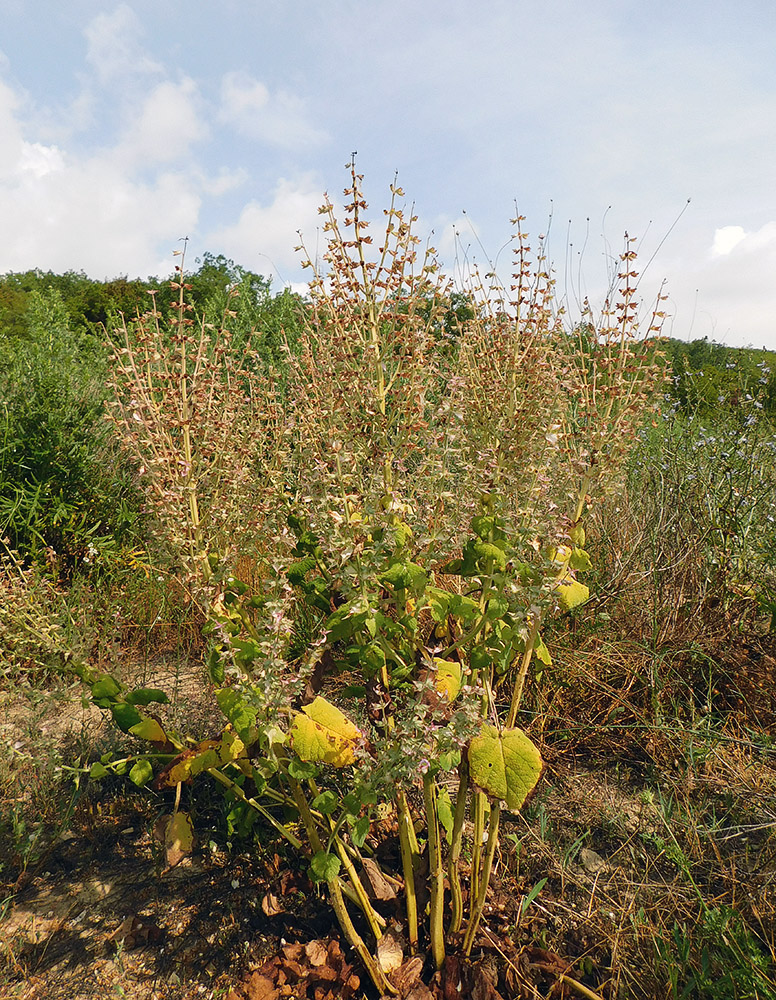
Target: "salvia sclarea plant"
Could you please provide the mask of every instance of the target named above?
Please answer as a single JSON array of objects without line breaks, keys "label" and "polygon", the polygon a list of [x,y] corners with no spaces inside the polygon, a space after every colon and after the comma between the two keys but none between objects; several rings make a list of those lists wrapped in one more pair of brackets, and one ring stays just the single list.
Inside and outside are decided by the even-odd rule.
[{"label": "salvia sclarea plant", "polygon": [[[289,361],[281,414],[269,385],[240,397],[268,407],[270,422],[251,461],[263,504],[286,519],[272,549],[265,548],[261,593],[252,593],[231,571],[223,537],[211,538],[197,501],[201,481],[210,487],[209,461],[229,484],[228,450],[208,447],[190,409],[179,409],[173,438],[153,421],[157,395],[142,409],[151,364],[187,375],[162,377],[163,399],[175,405],[202,369],[181,360],[181,328],[188,316],[182,273],[175,335],[124,343],[124,424],[140,461],[146,436],[157,497],[175,505],[176,539],[185,538],[186,565],[209,596],[210,672],[227,725],[221,734],[199,743],[167,727],[153,705],[166,697],[155,689],[128,690],[111,677],[80,669],[96,703],[150,748],[120,761],[104,758],[92,771],[126,770],[137,785],[179,789],[167,841],[191,842],[191,820],[179,806],[181,785],[204,773],[222,785],[234,808],[269,825],[306,858],[313,880],[324,883],[343,933],[382,994],[396,993],[394,940],[397,915],[411,956],[426,955],[437,971],[452,950],[469,957],[476,940],[496,855],[501,811],[519,809],[541,778],[540,751],[516,723],[531,665],[552,663],[541,626],[557,609],[570,609],[586,601],[585,514],[601,481],[616,474],[660,376],[654,348],[638,337],[632,251],[626,245],[617,291],[596,322],[589,307],[574,330],[554,304],[553,279],[541,249],[533,259],[519,220],[511,292],[473,285],[467,309],[450,312],[454,289],[439,273],[432,248],[421,251],[396,185],[376,247],[370,237],[360,178],[352,164],[343,224],[328,199],[321,210],[329,245],[320,268],[307,258],[312,274],[307,327]],[[218,400],[230,368],[208,362],[209,398]],[[379,841],[396,839],[397,870],[377,861]],[[194,339],[196,358],[212,357],[204,330]],[[352,920],[356,910],[370,931],[366,940]],[[168,460],[180,442],[185,450],[180,466]],[[654,313],[647,333],[658,333],[660,316]]]}]

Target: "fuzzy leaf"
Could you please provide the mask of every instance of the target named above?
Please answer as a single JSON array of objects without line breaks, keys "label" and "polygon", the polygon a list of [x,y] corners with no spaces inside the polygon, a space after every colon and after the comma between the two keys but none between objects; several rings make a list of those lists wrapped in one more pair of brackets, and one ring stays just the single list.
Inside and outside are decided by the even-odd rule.
[{"label": "fuzzy leaf", "polygon": [[153,776],[153,768],[149,761],[145,759],[141,759],[134,764],[129,773],[130,780],[139,787],[142,787],[148,783]]},{"label": "fuzzy leaf", "polygon": [[460,662],[441,659],[434,657],[434,663],[436,670],[433,680],[435,688],[445,697],[449,703],[453,702],[460,691],[462,678]]},{"label": "fuzzy leaf", "polygon": [[570,610],[588,600],[589,596],[589,588],[585,585],[569,577],[561,582],[558,586],[557,590],[559,601],[566,610]]},{"label": "fuzzy leaf", "polygon": [[129,730],[130,734],[150,742],[167,742],[167,735],[159,722],[152,718],[145,718],[139,723],[132,726]]},{"label": "fuzzy leaf", "polygon": [[216,699],[221,710],[245,744],[248,745],[254,741],[255,737],[256,709],[245,702],[233,688],[221,688],[216,691]]},{"label": "fuzzy leaf", "polygon": [[572,551],[569,562],[571,569],[584,572],[592,569],[592,563],[589,555],[582,547],[575,547]]},{"label": "fuzzy leaf", "polygon": [[515,728],[500,731],[491,725],[485,725],[480,734],[471,741],[468,753],[470,774],[473,781],[493,798],[505,801],[508,809],[518,810],[538,782],[542,769],[542,762],[538,749],[521,729]]},{"label": "fuzzy leaf", "polygon": [[324,851],[319,851],[313,856],[310,866],[314,881],[319,882],[324,881],[328,882],[336,878],[341,866],[340,859],[334,855]]},{"label": "fuzzy leaf", "polygon": [[294,750],[303,761],[313,761],[327,763],[341,768],[355,761],[355,749],[362,738],[360,730],[337,708],[319,695],[295,717],[290,733]]}]

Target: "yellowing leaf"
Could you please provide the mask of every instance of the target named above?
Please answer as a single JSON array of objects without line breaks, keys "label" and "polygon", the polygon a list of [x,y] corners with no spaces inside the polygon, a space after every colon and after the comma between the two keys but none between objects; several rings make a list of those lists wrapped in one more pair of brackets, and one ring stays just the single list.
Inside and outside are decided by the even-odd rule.
[{"label": "yellowing leaf", "polygon": [[586,537],[585,528],[581,522],[576,522],[571,529],[570,533],[570,537],[573,544],[576,547],[584,548]]},{"label": "yellowing leaf", "polygon": [[538,660],[548,666],[552,664],[552,659],[549,651],[541,636],[538,636],[534,649],[534,655]]},{"label": "yellowing leaf", "polygon": [[193,848],[194,833],[190,816],[186,812],[178,811],[170,818],[165,831],[165,849],[168,866],[173,867],[179,863],[186,855],[190,854]]},{"label": "yellowing leaf", "polygon": [[434,687],[447,698],[448,703],[454,701],[460,691],[462,678],[460,662],[434,658],[434,663],[436,670],[434,677]]},{"label": "yellowing leaf", "polygon": [[167,736],[161,725],[154,718],[145,718],[139,723],[133,726],[129,729],[129,733],[139,738],[152,742],[167,742]]},{"label": "yellowing leaf", "polygon": [[589,588],[580,582],[568,577],[559,584],[557,589],[559,600],[566,610],[570,610],[588,600],[589,596]]},{"label": "yellowing leaf", "polygon": [[362,733],[340,710],[319,695],[295,717],[290,732],[293,748],[301,760],[309,762],[323,762],[339,767],[347,766],[355,761],[355,750],[362,737]]},{"label": "yellowing leaf", "polygon": [[567,567],[572,554],[572,550],[569,546],[561,545],[556,548],[551,549],[549,555],[552,562],[559,567],[563,569]]},{"label": "yellowing leaf", "polygon": [[246,756],[244,743],[234,731],[229,728],[223,732],[220,740],[204,740],[195,747],[183,752],[160,773],[156,782],[156,788],[172,787],[180,782],[189,780],[204,771],[234,761],[239,763]]},{"label": "yellowing leaf", "polygon": [[493,798],[504,801],[510,810],[518,810],[538,782],[543,767],[539,751],[522,730],[515,728],[500,731],[491,725],[485,725],[480,734],[471,741],[468,753],[470,775],[474,782]]},{"label": "yellowing leaf", "polygon": [[592,569],[592,563],[589,555],[582,547],[575,547],[572,552],[569,563],[572,570],[584,572]]}]

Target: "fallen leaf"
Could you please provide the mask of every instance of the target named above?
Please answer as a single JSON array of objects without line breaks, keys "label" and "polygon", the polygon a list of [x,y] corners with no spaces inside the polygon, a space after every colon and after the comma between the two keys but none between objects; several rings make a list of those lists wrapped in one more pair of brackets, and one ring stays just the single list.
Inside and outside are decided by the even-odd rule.
[{"label": "fallen leaf", "polygon": [[245,984],[245,988],[247,996],[247,1000],[276,1000],[280,995],[279,991],[272,980],[256,972],[254,972]]},{"label": "fallen leaf", "polygon": [[314,940],[309,942],[305,946],[305,953],[309,961],[311,966],[315,967],[323,965],[328,962],[328,951],[324,942],[320,940]]},{"label": "fallen leaf", "polygon": [[168,868],[174,867],[182,861],[184,857],[190,854],[193,848],[194,833],[190,817],[186,812],[180,810],[170,819],[165,832],[165,849]]},{"label": "fallen leaf", "polygon": [[371,858],[365,857],[363,860],[363,868],[368,888],[371,892],[372,897],[377,900],[384,901],[395,900],[397,893],[393,885],[384,875],[380,868],[379,864]]},{"label": "fallen leaf", "polygon": [[280,905],[277,896],[269,892],[264,895],[262,899],[261,906],[262,910],[266,916],[274,916],[284,911]]},{"label": "fallen leaf", "polygon": [[376,952],[378,963],[383,972],[387,974],[399,969],[403,962],[403,950],[401,945],[396,936],[389,929],[380,939],[377,943]]}]

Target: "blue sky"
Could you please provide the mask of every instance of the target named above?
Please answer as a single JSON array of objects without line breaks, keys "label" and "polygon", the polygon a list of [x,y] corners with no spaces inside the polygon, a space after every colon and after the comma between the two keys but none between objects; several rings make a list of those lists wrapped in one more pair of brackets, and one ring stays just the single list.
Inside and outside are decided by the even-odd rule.
[{"label": "blue sky", "polygon": [[294,249],[300,229],[309,248],[320,246],[318,207],[326,190],[337,201],[348,178],[343,167],[354,150],[374,217],[379,220],[395,170],[419,217],[419,235],[432,234],[444,266],[452,270],[457,258],[496,259],[503,274],[515,205],[532,233],[547,232],[559,282],[572,304],[583,293],[600,299],[625,230],[636,239],[645,273],[641,286],[647,303],[666,279],[670,334],[776,348],[776,9],[773,0],[639,0],[443,0],[220,0],[97,2],[93,0],[0,0],[0,272],[25,269],[82,270],[97,278],[168,273],[179,238],[189,236],[189,261],[209,250],[272,277],[276,288],[305,281]]}]

